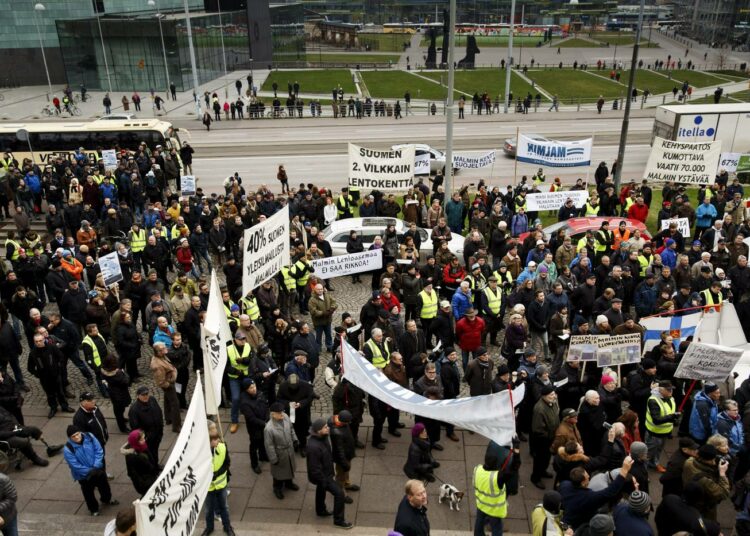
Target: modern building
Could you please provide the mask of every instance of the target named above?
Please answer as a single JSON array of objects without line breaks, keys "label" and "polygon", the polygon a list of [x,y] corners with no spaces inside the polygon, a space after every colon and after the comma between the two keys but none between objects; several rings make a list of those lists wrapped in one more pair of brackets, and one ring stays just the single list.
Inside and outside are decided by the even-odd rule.
[{"label": "modern building", "polygon": [[679,31],[683,34],[701,42],[719,45],[724,44],[736,45],[748,43],[748,23],[750,19],[750,0],[675,0],[675,6],[676,19],[680,24]]}]

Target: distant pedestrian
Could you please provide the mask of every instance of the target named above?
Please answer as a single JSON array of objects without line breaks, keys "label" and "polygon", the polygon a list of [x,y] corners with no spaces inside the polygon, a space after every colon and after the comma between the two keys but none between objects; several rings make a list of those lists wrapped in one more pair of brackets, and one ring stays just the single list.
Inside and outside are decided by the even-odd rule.
[{"label": "distant pedestrian", "polygon": [[147,386],[143,385],[137,388],[137,399],[131,406],[128,415],[129,424],[132,430],[140,429],[144,432],[149,451],[154,459],[158,462],[159,447],[163,437],[164,424],[162,411],[156,399],[150,395],[150,391]]},{"label": "distant pedestrian", "polygon": [[107,93],[103,99],[102,103],[103,103],[105,114],[107,115],[111,114],[111,107],[112,103],[109,94]]},{"label": "distant pedestrian", "polygon": [[229,536],[236,535],[230,522],[227,500],[227,487],[229,480],[229,473],[230,459],[226,444],[221,439],[217,431],[211,431],[209,435],[212,458],[213,479],[209,487],[206,502],[205,514],[206,524],[203,534],[207,535],[213,532],[214,519],[216,515],[220,516],[225,534]]},{"label": "distant pedestrian", "polygon": [[604,106],[605,102],[603,95],[600,95],[598,100],[596,104],[598,113],[601,114],[603,106]]},{"label": "distant pedestrian", "polygon": [[212,121],[210,113],[208,111],[204,112],[203,121],[202,121],[205,126],[206,126],[208,132],[209,130],[210,132],[210,126]]},{"label": "distant pedestrian", "polygon": [[169,87],[172,99],[172,100],[176,101],[176,86],[174,82],[170,83]]},{"label": "distant pedestrian", "polygon": [[394,108],[394,119],[398,119],[402,118],[401,111],[401,106],[400,101],[397,101]]},{"label": "distant pedestrian", "polygon": [[548,111],[552,111],[553,109],[558,112],[559,112],[559,104],[558,97],[557,95],[553,95],[552,103]]},{"label": "distant pedestrian", "polygon": [[135,111],[141,111],[140,103],[141,101],[140,95],[136,92],[134,92],[131,97],[131,100],[134,105],[135,109]]},{"label": "distant pedestrian", "polygon": [[239,97],[240,95],[241,97],[242,81],[239,79],[238,79],[235,84],[236,89]]}]

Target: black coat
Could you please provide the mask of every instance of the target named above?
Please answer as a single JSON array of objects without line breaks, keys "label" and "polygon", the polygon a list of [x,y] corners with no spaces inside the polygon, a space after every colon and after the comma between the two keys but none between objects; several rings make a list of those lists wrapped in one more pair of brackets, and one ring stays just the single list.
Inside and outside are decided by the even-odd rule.
[{"label": "black coat", "polygon": [[430,526],[425,507],[415,508],[409,503],[408,499],[405,495],[399,504],[393,530],[405,536],[429,536],[430,532]]},{"label": "black coat", "polygon": [[66,290],[60,301],[59,306],[62,317],[63,317],[78,325],[85,325],[87,320],[86,309],[88,304],[85,292],[79,288],[75,293],[69,289]]},{"label": "black coat", "polygon": [[578,420],[578,428],[580,432],[585,454],[590,457],[597,456],[601,449],[601,443],[604,432],[603,424],[606,418],[602,405],[594,406],[584,402],[580,409]]},{"label": "black coat", "polygon": [[431,454],[429,440],[418,438],[413,438],[409,447],[407,460],[403,468],[407,477],[413,479],[417,478],[421,479],[426,473],[431,472],[433,468],[432,464],[434,460]]},{"label": "black coat", "polygon": [[311,434],[306,445],[307,458],[307,469],[309,482],[316,485],[324,483],[334,476],[334,470],[332,450],[330,442],[327,436],[319,436],[315,434]]},{"label": "black coat", "polygon": [[70,321],[62,317],[59,324],[51,329],[49,332],[56,340],[57,346],[64,355],[69,356],[73,353],[77,355],[78,349],[81,343],[81,337],[77,326]]},{"label": "black coat", "polygon": [[0,328],[0,346],[3,350],[0,354],[0,364],[6,367],[11,359],[18,359],[22,352],[22,347],[19,338],[17,337],[10,321],[5,321]]},{"label": "black coat", "polygon": [[361,423],[364,411],[364,392],[353,384],[343,378],[336,386],[333,391],[332,396],[333,413],[338,414],[345,409],[352,413],[354,423]]},{"label": "black coat", "polygon": [[163,435],[164,422],[162,409],[155,398],[151,396],[146,404],[137,399],[131,406],[128,415],[129,422],[131,429],[139,428],[145,432],[147,441],[153,438],[160,439]]},{"label": "black coat", "polygon": [[115,330],[116,350],[122,359],[129,359],[135,356],[140,356],[140,350],[141,342],[140,335],[136,327],[133,323],[125,323],[121,321],[116,326]]},{"label": "black coat", "polygon": [[131,480],[137,493],[142,496],[147,492],[159,476],[160,472],[158,465],[152,458],[148,451],[140,453],[135,452],[132,448],[126,446],[121,448],[121,453],[125,455],[127,473]]},{"label": "black coat", "polygon": [[100,409],[96,407],[90,412],[84,410],[80,406],[73,417],[73,425],[77,426],[81,431],[91,433],[99,442],[103,449],[108,440],[109,436],[106,420]]},{"label": "black coat", "polygon": [[443,387],[443,399],[453,399],[458,398],[460,391],[460,375],[456,361],[452,363],[447,359],[441,360],[440,377]]},{"label": "black coat", "polygon": [[130,379],[127,374],[119,368],[113,375],[102,369],[102,378],[106,381],[111,401],[114,405],[116,403],[123,407],[129,405],[132,401],[132,399],[129,391]]},{"label": "black coat", "polygon": [[348,424],[339,426],[335,425],[330,426],[330,437],[332,449],[333,462],[340,464],[348,471],[351,467],[350,461],[356,456],[355,447],[355,440]]},{"label": "black coat", "polygon": [[45,278],[45,282],[47,291],[50,296],[53,297],[55,302],[59,302],[61,300],[62,296],[68,288],[68,283],[73,279],[66,270],[50,270]]},{"label": "black coat", "polygon": [[63,357],[60,351],[53,344],[49,344],[42,348],[33,347],[29,354],[27,367],[30,374],[38,378],[43,382],[47,382],[55,380],[60,372]]},{"label": "black coat", "polygon": [[240,398],[240,411],[244,417],[249,435],[262,434],[266,424],[270,417],[269,408],[264,398],[260,396],[251,397],[247,392],[242,392]]}]

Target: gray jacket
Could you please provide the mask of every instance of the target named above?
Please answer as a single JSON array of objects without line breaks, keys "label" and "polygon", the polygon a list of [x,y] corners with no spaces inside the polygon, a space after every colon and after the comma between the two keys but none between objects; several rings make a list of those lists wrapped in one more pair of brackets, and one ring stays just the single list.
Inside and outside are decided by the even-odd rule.
[{"label": "gray jacket", "polygon": [[264,431],[264,439],[266,450],[271,466],[271,473],[273,478],[277,480],[293,480],[296,467],[293,446],[293,442],[298,440],[291,422],[288,416],[285,413],[282,421],[277,421],[271,418],[266,425]]}]

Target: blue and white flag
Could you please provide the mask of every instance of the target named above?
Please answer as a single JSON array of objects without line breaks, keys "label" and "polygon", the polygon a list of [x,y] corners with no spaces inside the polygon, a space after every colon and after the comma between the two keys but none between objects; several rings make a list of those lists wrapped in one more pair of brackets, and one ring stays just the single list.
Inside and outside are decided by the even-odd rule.
[{"label": "blue and white flag", "polygon": [[553,167],[566,167],[589,166],[591,162],[592,138],[574,141],[539,140],[520,134],[518,141],[516,155],[517,161]]},{"label": "blue and white flag", "polygon": [[650,350],[659,344],[661,339],[661,332],[668,331],[673,338],[673,343],[677,352],[681,342],[694,335],[703,315],[701,310],[691,314],[687,314],[683,316],[661,317],[654,317],[642,319],[639,323],[645,328],[644,339],[644,353]]},{"label": "blue and white flag", "polygon": [[444,400],[430,400],[391,381],[344,340],[342,347],[343,353],[342,365],[343,377],[359,388],[390,406],[399,410],[452,424],[477,433],[502,445],[510,445],[515,432],[515,420],[514,407],[520,403],[524,396],[524,385],[520,385],[511,392],[507,390],[496,394]]}]

